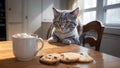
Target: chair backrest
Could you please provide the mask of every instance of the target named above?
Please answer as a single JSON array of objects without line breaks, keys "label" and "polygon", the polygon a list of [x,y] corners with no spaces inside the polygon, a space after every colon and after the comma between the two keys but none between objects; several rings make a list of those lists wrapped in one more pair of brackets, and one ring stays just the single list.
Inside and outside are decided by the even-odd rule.
[{"label": "chair backrest", "polygon": [[[92,47],[94,46],[96,51],[99,51],[100,50],[100,44],[101,44],[102,36],[103,35],[104,27],[102,26],[102,23],[99,22],[99,21],[91,21],[91,22],[89,22],[89,23],[83,26],[83,34],[85,34],[83,38],[83,46],[85,46],[85,43],[88,43]],[[92,36],[92,34],[89,33],[93,33],[94,34],[96,33],[97,34],[97,37]],[[87,37],[87,32],[89,32]],[[91,32],[89,32],[90,30]],[[91,35],[89,36],[89,34]],[[92,30],[94,30],[92,31]],[[94,31],[94,32],[93,32]]]}]

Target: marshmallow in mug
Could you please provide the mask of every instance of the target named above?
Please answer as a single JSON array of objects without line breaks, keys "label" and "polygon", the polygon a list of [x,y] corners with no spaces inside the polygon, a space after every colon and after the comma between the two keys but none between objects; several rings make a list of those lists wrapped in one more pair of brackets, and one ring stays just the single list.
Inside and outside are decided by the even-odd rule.
[{"label": "marshmallow in mug", "polygon": [[34,36],[29,35],[31,34],[23,33],[19,33],[14,35],[13,36],[13,37],[18,38],[34,38]]}]

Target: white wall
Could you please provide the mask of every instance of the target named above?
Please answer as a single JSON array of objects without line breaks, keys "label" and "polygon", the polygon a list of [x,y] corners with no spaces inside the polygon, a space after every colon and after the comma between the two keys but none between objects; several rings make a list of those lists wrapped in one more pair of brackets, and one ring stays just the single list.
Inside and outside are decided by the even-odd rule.
[{"label": "white wall", "polygon": [[[42,21],[52,21],[53,18],[53,14],[52,10],[54,3],[55,0],[42,0]],[[59,0],[57,0],[57,1],[58,1]],[[58,5],[59,5],[59,4],[58,3]]]},{"label": "white wall", "polygon": [[47,30],[49,27],[51,23],[49,22],[52,22],[53,18],[53,9],[52,8],[54,7],[58,9],[68,9],[68,0],[42,0],[42,4],[41,2],[42,8],[42,18],[41,27],[34,32],[35,33],[42,37],[44,39],[46,39]]},{"label": "white wall", "polygon": [[[66,4],[65,2],[68,2],[65,0],[18,0],[20,1],[12,0],[6,0],[6,8],[7,24],[7,40],[11,40],[12,35],[18,33],[25,32],[30,33],[34,33],[41,34],[37,31],[39,31],[41,27],[41,22],[44,21],[52,21],[53,17],[53,13],[52,8],[55,7],[59,9],[61,9],[63,7],[65,8],[67,5],[66,6],[62,6]],[[65,4],[61,4],[62,1],[66,1],[63,3]]]},{"label": "white wall", "polygon": [[47,22],[52,22],[53,18],[53,8],[52,10],[53,7],[59,9],[67,9],[68,7],[68,1],[66,0],[42,0],[42,21]]},{"label": "white wall", "polygon": [[[28,0],[28,7],[27,11],[28,17],[28,23],[27,21],[28,25],[28,32],[30,33],[34,33],[40,26],[41,28],[41,12],[42,14],[41,9],[41,2],[43,1],[39,0]],[[26,27],[27,27],[27,26],[26,25]]]},{"label": "white wall", "polygon": [[101,44],[101,51],[105,53],[110,54],[115,56],[120,57],[120,29],[110,28],[106,28],[105,27],[104,32]]},{"label": "white wall", "polygon": [[52,22],[53,18],[53,9],[52,8],[54,7],[58,9],[64,9],[62,8],[67,9],[68,3],[68,1],[66,0],[28,0],[28,32],[31,33],[35,33],[39,34],[40,33],[36,33],[40,30],[41,26],[41,22]]}]

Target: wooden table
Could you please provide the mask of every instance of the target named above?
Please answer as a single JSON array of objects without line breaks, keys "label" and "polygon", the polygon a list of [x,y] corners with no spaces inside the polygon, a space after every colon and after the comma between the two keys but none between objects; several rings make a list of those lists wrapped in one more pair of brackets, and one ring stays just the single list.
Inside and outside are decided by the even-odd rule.
[{"label": "wooden table", "polygon": [[[120,58],[115,57],[110,55],[95,51],[84,47],[72,44],[70,45],[66,45],[58,43],[50,44],[46,41],[44,41],[45,45],[44,47],[37,55],[33,60],[25,62],[17,61],[13,54],[12,47],[12,41],[2,41],[4,42],[0,42],[0,68],[120,68]],[[39,63],[39,56],[43,54],[51,53],[55,53],[55,52],[59,53],[68,52],[86,53],[93,57],[94,59],[94,61],[90,63],[82,63],[66,64],[60,63],[57,65],[47,65]]]}]

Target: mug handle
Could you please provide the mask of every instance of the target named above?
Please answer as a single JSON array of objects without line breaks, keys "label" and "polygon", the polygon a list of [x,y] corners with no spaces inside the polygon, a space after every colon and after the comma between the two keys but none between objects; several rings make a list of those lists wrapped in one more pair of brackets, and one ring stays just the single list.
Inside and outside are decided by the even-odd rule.
[{"label": "mug handle", "polygon": [[42,38],[37,38],[39,42],[40,39],[40,41],[42,44],[42,45],[35,53],[36,56],[38,52],[43,48],[44,44],[44,42]]}]

